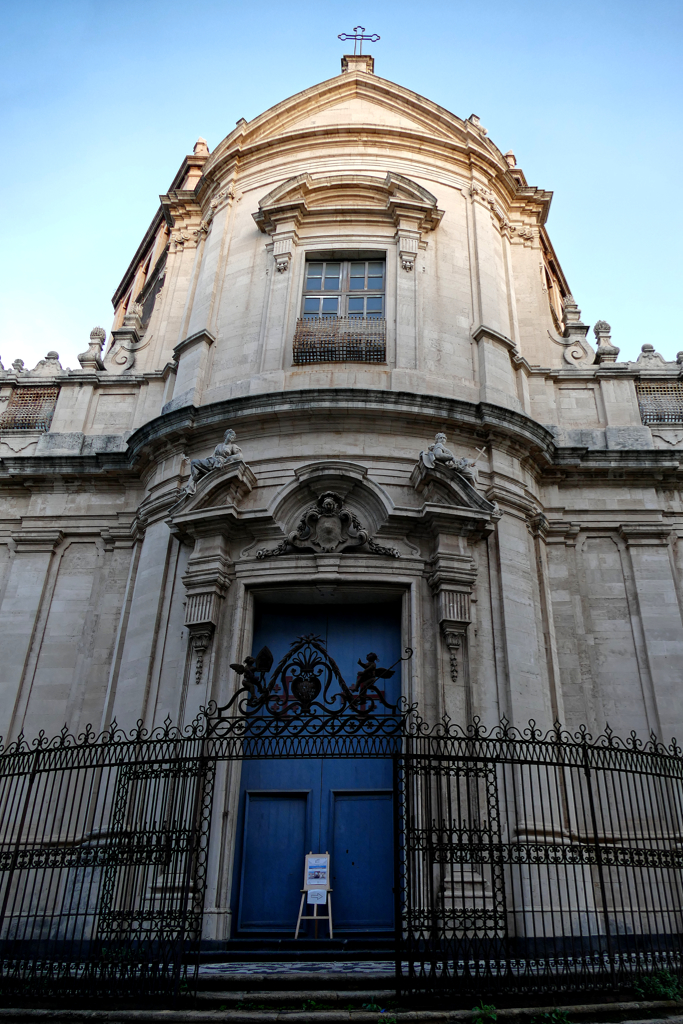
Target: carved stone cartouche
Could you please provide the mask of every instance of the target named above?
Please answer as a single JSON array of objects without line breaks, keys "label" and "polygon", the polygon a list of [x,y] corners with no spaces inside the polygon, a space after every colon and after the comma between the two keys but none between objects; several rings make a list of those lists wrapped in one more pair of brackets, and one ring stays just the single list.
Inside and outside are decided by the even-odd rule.
[{"label": "carved stone cartouche", "polygon": [[268,549],[260,549],[255,555],[260,559],[283,554],[290,548],[318,553],[335,553],[366,544],[372,553],[395,557],[399,557],[399,553],[396,549],[382,546],[370,539],[369,534],[353,511],[344,505],[343,500],[336,492],[326,491],[319,496],[314,505],[309,506],[303,513],[295,530],[275,547]]}]

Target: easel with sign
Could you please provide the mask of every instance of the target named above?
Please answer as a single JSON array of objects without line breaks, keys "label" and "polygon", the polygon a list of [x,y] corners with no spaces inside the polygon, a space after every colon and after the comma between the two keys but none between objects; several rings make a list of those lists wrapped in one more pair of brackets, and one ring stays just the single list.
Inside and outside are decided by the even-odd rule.
[{"label": "easel with sign", "polygon": [[[318,922],[327,921],[329,929],[329,938],[333,938],[330,877],[330,854],[326,851],[325,855],[309,853],[305,858],[304,883],[295,934],[297,940],[302,921],[311,920],[315,922],[315,938],[318,939]],[[313,915],[303,915],[305,902],[314,907]],[[328,915],[318,915],[318,907],[327,905]]]}]

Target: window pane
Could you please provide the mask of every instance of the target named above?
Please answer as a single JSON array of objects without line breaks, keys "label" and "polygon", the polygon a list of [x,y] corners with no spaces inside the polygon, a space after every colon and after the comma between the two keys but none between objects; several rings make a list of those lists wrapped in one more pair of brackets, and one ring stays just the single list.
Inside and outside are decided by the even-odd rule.
[{"label": "window pane", "polygon": [[372,276],[383,276],[384,270],[384,262],[370,262],[368,265],[368,274]]},{"label": "window pane", "polygon": [[323,315],[336,315],[338,311],[338,297],[329,297],[322,300],[322,311]]},{"label": "window pane", "polygon": [[304,300],[304,313],[307,314],[318,315],[319,309],[320,299],[316,298],[312,298],[306,297]]},{"label": "window pane", "polygon": [[379,296],[367,298],[367,313],[368,317],[377,318],[382,317],[383,297]]},{"label": "window pane", "polygon": [[362,314],[364,310],[364,299],[361,297],[349,297],[348,302],[348,309],[349,313],[355,312],[359,312]]},{"label": "window pane", "polygon": [[325,269],[325,282],[324,286],[325,290],[338,290],[340,281],[340,263],[327,263]]},{"label": "window pane", "polygon": [[365,278],[365,262],[359,262],[357,263],[351,263],[351,269],[350,274],[351,278]]},{"label": "window pane", "polygon": [[350,277],[350,290],[364,290],[365,284],[365,276],[361,277]]},{"label": "window pane", "polygon": [[370,276],[368,279],[368,290],[382,290],[383,286],[383,277],[374,277]]},{"label": "window pane", "polygon": [[322,264],[308,264],[307,273],[307,290],[319,290],[321,287],[322,272],[323,266]]}]

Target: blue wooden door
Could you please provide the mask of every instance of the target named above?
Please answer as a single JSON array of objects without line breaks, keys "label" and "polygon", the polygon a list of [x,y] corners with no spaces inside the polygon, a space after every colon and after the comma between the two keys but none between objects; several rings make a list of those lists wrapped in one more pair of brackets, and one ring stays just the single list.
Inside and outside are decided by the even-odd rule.
[{"label": "blue wooden door", "polygon": [[[244,760],[242,767],[240,810],[240,840],[237,847],[234,895],[237,934],[276,934],[293,936],[303,879],[304,853],[330,851],[335,933],[393,932],[393,809],[391,760],[390,759]],[[264,606],[257,611],[253,648],[254,655],[266,643],[277,663],[297,636],[314,633],[323,639],[347,683],[355,682],[358,660],[374,650],[382,667],[392,665],[401,655],[399,601],[384,605],[305,606]],[[386,700],[394,703],[400,695],[400,670],[385,685]]]}]

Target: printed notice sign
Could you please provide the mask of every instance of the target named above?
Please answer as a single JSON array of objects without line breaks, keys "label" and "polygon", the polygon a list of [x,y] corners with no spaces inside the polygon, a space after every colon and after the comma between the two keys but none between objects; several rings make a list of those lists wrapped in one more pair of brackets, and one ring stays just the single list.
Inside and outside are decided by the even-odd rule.
[{"label": "printed notice sign", "polygon": [[310,854],[306,856],[305,870],[304,889],[311,891],[315,889],[327,891],[330,887],[329,872],[329,854]]}]

